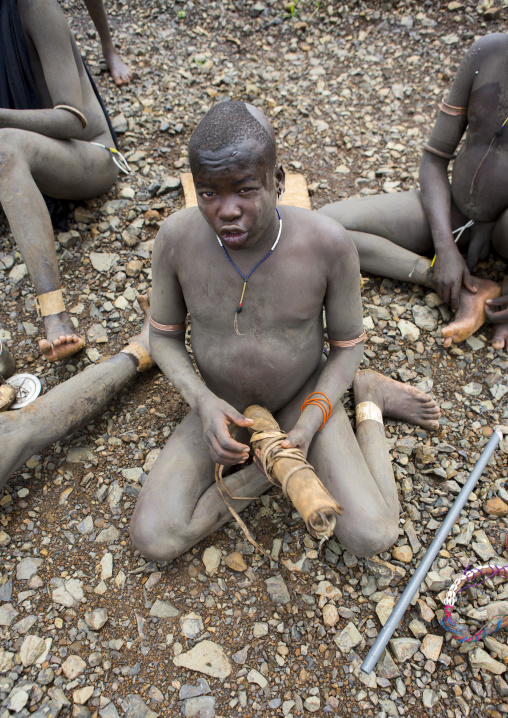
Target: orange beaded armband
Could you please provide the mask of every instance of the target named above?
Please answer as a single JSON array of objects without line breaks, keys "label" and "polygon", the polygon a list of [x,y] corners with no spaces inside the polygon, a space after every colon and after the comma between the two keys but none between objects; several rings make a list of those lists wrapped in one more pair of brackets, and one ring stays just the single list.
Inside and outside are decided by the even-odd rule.
[{"label": "orange beaded armband", "polygon": [[324,418],[319,430],[323,428],[326,422],[332,414],[333,409],[330,401],[326,395],[322,392],[312,392],[305,400],[302,406],[301,412],[302,414],[307,406],[312,405],[316,405],[322,410]]}]

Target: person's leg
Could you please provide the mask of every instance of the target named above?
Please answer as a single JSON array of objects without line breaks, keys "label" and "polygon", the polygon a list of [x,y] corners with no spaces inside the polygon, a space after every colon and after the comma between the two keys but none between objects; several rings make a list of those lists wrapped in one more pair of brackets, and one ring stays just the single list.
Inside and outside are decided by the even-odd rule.
[{"label": "person's leg", "polygon": [[[438,428],[439,409],[432,399],[414,387],[397,382],[369,370],[357,372],[354,384],[356,405],[369,401],[379,408],[378,419],[366,419],[358,423],[356,438],[342,405],[335,406],[331,417],[312,442],[308,457],[317,474],[333,496],[345,509],[337,521],[335,533],[341,544],[352,553],[359,556],[371,556],[389,548],[398,538],[399,502],[383,425],[379,420],[382,416],[400,419],[407,422],[417,424],[431,430]],[[304,399],[303,394],[295,399],[295,404],[284,409],[278,417],[282,428],[289,431]]]},{"label": "person's leg", "polygon": [[[508,262],[508,209],[500,217],[495,226],[492,236],[492,244],[494,248],[507,264]],[[493,335],[492,346],[496,349],[508,349],[508,322],[496,323],[493,324]],[[508,296],[508,274],[504,279],[501,292],[501,296],[505,297]],[[508,303],[499,308],[506,310]],[[493,317],[492,312],[489,312],[491,320]]]},{"label": "person's leg", "polygon": [[[204,441],[201,420],[192,410],[184,419],[170,438],[153,467],[140,494],[131,522],[130,531],[133,544],[145,558],[156,560],[170,560],[176,558],[204,538],[213,533],[231,519],[231,515],[219,492],[214,479],[214,465]],[[224,478],[224,483],[231,496],[260,496],[273,484],[252,464]],[[238,500],[230,499],[230,503],[238,513],[250,503],[250,499]]]},{"label": "person's leg", "polygon": [[[61,141],[30,132],[13,129],[1,129],[0,134],[0,201],[8,220],[15,239],[21,252],[38,296],[54,292],[61,287],[51,221],[41,192],[53,197],[63,199],[87,199],[108,191],[116,178],[118,170],[105,150],[89,143],[72,140]],[[85,340],[76,333],[67,311],[60,311],[45,317],[44,322],[47,339],[40,342],[40,348],[45,357],[51,361],[62,359],[81,349]]]},{"label": "person's leg", "polygon": [[426,286],[433,286],[429,277],[431,260],[424,256],[432,254],[433,248],[431,231],[418,191],[400,193],[392,193],[351,199],[323,206],[319,211],[333,218],[346,228],[359,252],[361,270],[377,275],[403,281],[409,281]]},{"label": "person's leg", "polygon": [[[143,368],[143,364],[136,365],[136,358],[131,354],[137,347],[131,348],[133,343],[140,345],[142,358],[149,359],[148,323],[147,319],[140,334],[132,337],[126,350],[129,354],[121,352],[109,359],[90,367],[57,386],[25,408],[0,413],[0,443],[2,447],[0,465],[0,489],[4,485],[13,472],[25,463],[28,458],[84,425],[103,409],[116,393]],[[148,302],[140,296],[138,301],[148,315]]]},{"label": "person's leg", "polygon": [[[434,289],[430,259],[422,254],[432,255],[434,251],[430,226],[426,217],[419,191],[391,193],[347,200],[324,206],[319,210],[342,224],[348,231],[359,252],[361,270],[380,276],[416,283]],[[485,300],[499,296],[500,287],[489,280],[475,278],[476,294],[463,287],[459,299],[459,305],[454,321],[442,329],[443,345],[448,348],[452,343],[460,343],[479,329],[486,322]],[[454,204],[451,209],[453,226],[457,227],[467,221]]]},{"label": "person's leg", "polygon": [[99,35],[105,60],[113,78],[116,85],[128,84],[132,76],[132,71],[121,59],[116,50],[112,38],[108,20],[103,0],[84,0],[89,14]]}]

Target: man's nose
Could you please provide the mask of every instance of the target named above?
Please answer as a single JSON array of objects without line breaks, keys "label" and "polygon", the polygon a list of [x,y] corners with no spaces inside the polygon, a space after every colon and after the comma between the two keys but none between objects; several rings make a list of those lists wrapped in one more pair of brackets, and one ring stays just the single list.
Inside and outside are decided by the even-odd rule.
[{"label": "man's nose", "polygon": [[233,194],[224,197],[220,205],[219,212],[219,217],[224,221],[230,221],[237,218],[241,216],[241,208],[238,201],[238,197]]}]

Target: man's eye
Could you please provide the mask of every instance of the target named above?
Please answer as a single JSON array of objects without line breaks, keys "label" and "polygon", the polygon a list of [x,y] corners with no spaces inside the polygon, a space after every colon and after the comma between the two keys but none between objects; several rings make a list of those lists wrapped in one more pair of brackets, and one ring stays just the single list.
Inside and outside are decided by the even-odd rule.
[{"label": "man's eye", "polygon": [[246,187],[239,190],[240,195],[241,194],[244,194],[255,190],[255,188],[253,187]]},{"label": "man's eye", "polygon": [[202,197],[209,198],[213,197],[216,194],[210,191],[206,191],[200,193]]}]

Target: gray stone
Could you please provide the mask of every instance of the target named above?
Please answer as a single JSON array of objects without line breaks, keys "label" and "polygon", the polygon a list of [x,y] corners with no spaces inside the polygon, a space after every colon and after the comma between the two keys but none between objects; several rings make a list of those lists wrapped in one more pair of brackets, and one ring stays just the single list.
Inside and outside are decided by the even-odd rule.
[{"label": "gray stone", "polygon": [[247,681],[250,683],[254,683],[258,685],[263,689],[268,686],[268,681],[260,672],[255,669],[251,669],[247,675]]},{"label": "gray stone", "polygon": [[132,467],[127,469],[123,469],[122,474],[126,480],[130,481],[139,482],[143,474],[143,468],[138,466],[139,467]]},{"label": "gray stone", "polygon": [[271,577],[265,580],[268,593],[275,604],[287,604],[290,600],[290,596],[286,585],[281,575]]},{"label": "gray stone", "polygon": [[180,188],[181,182],[179,177],[168,177],[163,180],[160,188],[157,192],[157,196],[161,196],[176,190]]},{"label": "gray stone", "polygon": [[413,305],[412,310],[414,321],[417,327],[427,331],[434,331],[437,327],[438,323],[437,312],[429,307],[427,306]]},{"label": "gray stone", "polygon": [[209,640],[203,640],[186,653],[181,653],[173,659],[174,664],[192,670],[200,672],[213,677],[224,679],[231,673],[231,665],[222,647]]},{"label": "gray stone", "polygon": [[82,581],[78,579],[70,579],[65,581],[62,579],[57,579],[52,582],[53,586],[52,591],[52,600],[56,603],[70,608],[75,607],[85,600],[82,585]]},{"label": "gray stone", "polygon": [[93,453],[89,448],[85,447],[74,447],[68,451],[66,459],[69,463],[75,463],[79,464],[93,459]]},{"label": "gray stone", "polygon": [[339,649],[342,653],[347,654],[355,647],[359,645],[362,641],[362,637],[354,623],[350,622],[347,626],[336,634],[333,639]]},{"label": "gray stone", "polygon": [[84,535],[88,534],[92,532],[94,528],[93,519],[91,515],[89,515],[79,523],[76,527],[79,532]]},{"label": "gray stone", "polygon": [[[117,134],[122,134],[128,131],[128,124],[127,120],[122,112],[111,119],[111,121],[113,128]],[[102,711],[101,714],[102,717]]]},{"label": "gray stone", "polygon": [[425,688],[423,692],[423,704],[426,709],[431,709],[435,706],[439,699],[439,696],[437,692],[429,688]]},{"label": "gray stone", "polygon": [[32,666],[46,650],[46,643],[44,639],[34,635],[27,635],[23,642],[20,649],[20,660],[24,667]]},{"label": "gray stone", "polygon": [[181,632],[188,638],[193,639],[200,635],[204,631],[204,626],[203,622],[201,618],[198,614],[192,612],[188,615],[180,617]]},{"label": "gray stone", "polygon": [[113,702],[111,702],[101,710],[99,714],[101,718],[119,718],[118,712]]},{"label": "gray stone", "polygon": [[87,332],[87,337],[90,343],[108,343],[108,333],[106,328],[102,324],[97,322],[90,327]]},{"label": "gray stone", "polygon": [[307,698],[304,702],[304,708],[309,712],[313,713],[321,709],[321,701],[319,697],[312,695]]},{"label": "gray stone", "polygon": [[478,646],[468,653],[470,663],[473,670],[484,670],[497,675],[500,675],[505,672],[507,668],[505,664],[492,658],[487,652]]},{"label": "gray stone", "polygon": [[379,589],[387,588],[389,586],[395,587],[406,577],[406,572],[403,568],[394,565],[388,562],[384,562],[375,557],[365,561],[365,568],[376,578]]},{"label": "gray stone", "polygon": [[190,698],[201,696],[210,693],[210,687],[206,679],[200,678],[199,677],[197,685],[185,684],[180,689],[179,696],[180,700],[184,700]]},{"label": "gray stone", "polygon": [[92,265],[96,271],[104,273],[108,272],[118,263],[120,259],[120,255],[116,253],[104,253],[92,252],[89,254]]},{"label": "gray stone", "polygon": [[18,611],[9,603],[0,606],[0,626],[10,627],[18,614]]},{"label": "gray stone", "polygon": [[30,718],[57,718],[61,711],[63,706],[59,701],[51,700],[43,705],[35,712],[30,714]]},{"label": "gray stone", "polygon": [[233,654],[232,659],[238,664],[243,664],[247,661],[249,646],[247,645],[242,649]]},{"label": "gray stone", "polygon": [[12,596],[12,576],[7,581],[0,586],[0,601],[10,601]]},{"label": "gray stone", "polygon": [[485,343],[473,335],[466,339],[466,343],[468,344],[472,351],[477,351],[482,349],[485,347]]},{"label": "gray stone", "polygon": [[108,619],[108,613],[106,609],[101,608],[97,608],[85,614],[84,618],[86,623],[90,630],[97,631],[101,629],[104,626]]},{"label": "gray stone", "polygon": [[10,694],[7,702],[5,707],[14,712],[19,713],[25,706],[28,702],[29,698],[29,693],[21,688],[15,688]]},{"label": "gray stone", "polygon": [[488,650],[495,654],[501,660],[508,663],[508,645],[502,643],[497,640],[491,636],[486,636],[483,640]]},{"label": "gray stone", "polygon": [[159,713],[156,713],[150,709],[139,695],[129,694],[125,700],[126,710],[124,718],[158,718]]},{"label": "gray stone", "polygon": [[16,283],[22,280],[26,276],[28,272],[26,264],[22,263],[14,266],[9,273],[9,278]]},{"label": "gray stone", "polygon": [[404,320],[399,320],[397,326],[403,338],[415,342],[419,339],[420,335],[420,331],[418,327],[410,321]]},{"label": "gray stone", "polygon": [[475,540],[472,543],[472,548],[479,557],[484,563],[487,563],[493,559],[498,562],[502,562],[502,559],[498,555],[492,546],[484,530],[481,529],[474,532],[473,536]]},{"label": "gray stone", "polygon": [[72,680],[78,677],[84,671],[86,667],[86,663],[80,656],[76,655],[71,655],[66,659],[62,665],[62,671],[67,679]]},{"label": "gray stone", "polygon": [[157,599],[152,606],[150,610],[150,616],[158,618],[163,619],[173,618],[179,615],[180,611],[169,602]]},{"label": "gray stone", "polygon": [[102,530],[98,535],[95,540],[98,543],[104,543],[111,544],[115,542],[118,538],[120,533],[118,529],[113,526],[111,526]]},{"label": "gray stone", "polygon": [[390,639],[390,647],[398,663],[408,661],[419,649],[421,644],[418,639],[401,637],[403,638]]},{"label": "gray stone", "polygon": [[212,718],[216,715],[215,710],[215,698],[211,696],[201,696],[190,698],[185,700],[182,706],[182,714],[188,718]]},{"label": "gray stone", "polygon": [[202,558],[207,575],[212,575],[216,573],[220,564],[222,558],[222,554],[221,550],[214,546],[212,546],[205,549]]},{"label": "gray stone", "polygon": [[16,568],[16,578],[19,580],[28,580],[37,573],[39,566],[43,563],[43,559],[26,558],[21,560],[18,564]]},{"label": "gray stone", "polygon": [[398,710],[396,705],[394,701],[390,699],[386,698],[379,698],[379,705],[387,715],[394,718],[398,718],[399,716]]},{"label": "gray stone", "polygon": [[470,396],[478,396],[481,394],[483,387],[481,383],[475,382],[470,382],[462,387],[462,392]]}]

